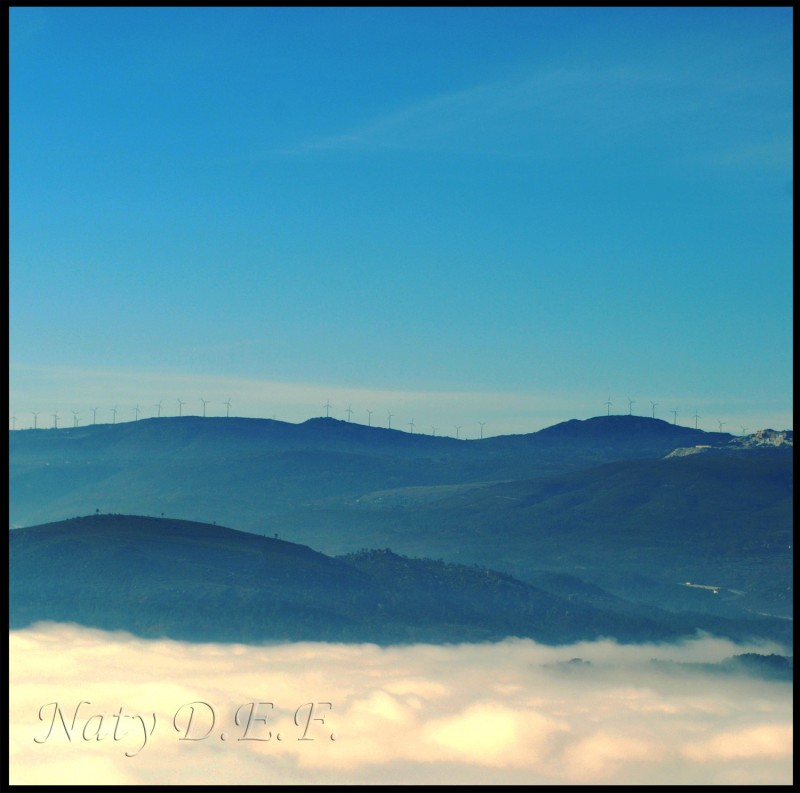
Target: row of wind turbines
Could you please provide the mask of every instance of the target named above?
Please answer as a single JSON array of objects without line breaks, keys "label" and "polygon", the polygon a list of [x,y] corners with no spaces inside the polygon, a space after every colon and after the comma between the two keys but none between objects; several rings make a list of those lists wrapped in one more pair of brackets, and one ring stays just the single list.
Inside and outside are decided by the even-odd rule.
[{"label": "row of wind turbines", "polygon": [[[392,430],[392,418],[397,417],[389,410],[387,410],[387,428]],[[347,408],[343,412],[347,414],[347,420],[350,424],[354,412],[350,403]],[[460,439],[460,432],[466,425],[453,425],[456,439]],[[480,427],[479,436],[482,440],[484,436],[484,428],[487,422],[483,421],[476,422]],[[327,400],[324,406],[326,413],[325,418],[330,418],[330,411],[333,406]],[[367,426],[372,427],[372,416],[376,411],[367,409],[368,419]],[[410,427],[410,434],[414,434],[414,428],[417,426],[413,417],[406,425]],[[432,435],[435,436],[440,428],[436,426],[430,425]]]},{"label": "row of wind turbines", "polygon": [[[72,410],[73,418],[73,427],[79,427],[81,410]],[[160,418],[162,414],[163,398],[153,405],[156,409],[155,417]],[[88,409],[92,414],[92,424],[97,424],[97,413],[101,410],[100,406]],[[177,416],[182,416],[182,408],[189,403],[177,398]],[[53,418],[53,427],[57,430],[60,414],[57,410],[49,416]],[[38,418],[42,412],[29,412],[33,417],[33,429],[38,429]],[[129,410],[134,413],[134,421],[138,420],[139,414],[143,412],[138,404]],[[200,398],[202,405],[202,415],[206,418],[206,409],[211,400]],[[121,411],[115,406],[109,409],[112,415],[112,424],[116,423],[117,414]],[[226,406],[226,417],[230,418],[231,398],[222,403]],[[12,429],[16,429],[16,414],[11,416]]]},{"label": "row of wind turbines", "polygon": [[[156,409],[154,417],[161,418],[164,400],[162,399],[152,405]],[[72,409],[73,427],[79,427],[81,411]],[[199,400],[202,405],[202,416],[207,417],[207,407],[212,401],[201,397]],[[177,398],[177,416],[181,418],[183,409],[188,403]],[[57,410],[49,416],[53,418],[53,427],[58,430],[60,414]],[[232,400],[230,398],[221,403],[226,406],[225,417],[230,418]],[[142,410],[138,404],[130,409],[134,416],[134,421],[137,421]],[[386,427],[392,430],[392,419],[397,417],[388,409]],[[112,415],[111,423],[115,425],[119,408],[115,406],[109,409]],[[92,414],[92,424],[96,424],[99,406],[88,409]],[[326,418],[330,418],[330,412],[333,407],[327,400],[323,406]],[[38,429],[38,421],[41,411],[31,413],[33,417],[33,429]],[[354,411],[349,403],[347,408],[344,412],[347,416],[347,421],[351,422]],[[456,439],[460,439],[460,432],[466,425],[453,425]],[[656,418],[656,408],[660,403],[650,400],[652,418]],[[485,421],[478,421],[480,439],[484,438]],[[611,408],[614,404],[609,397],[604,404],[607,409],[607,416],[611,415]],[[627,397],[629,411],[628,415],[633,415],[633,406],[637,401]],[[413,434],[417,425],[413,417],[406,425],[410,428],[410,433]],[[673,415],[673,424],[677,425],[678,408],[667,411]],[[695,409],[694,420],[695,429],[699,428],[700,414]],[[372,426],[372,416],[376,411],[367,409],[368,426]],[[440,428],[431,424],[431,434],[435,437]],[[727,423],[717,419],[719,433]],[[16,414],[11,417],[12,429],[16,429]],[[747,434],[747,427],[741,426],[742,436]]]},{"label": "row of wind turbines", "polygon": [[[655,409],[660,403],[650,400],[652,408],[652,418],[656,419],[656,413]],[[629,411],[629,415],[633,415],[632,406],[637,402],[627,397]],[[677,424],[678,409],[673,409],[668,412],[673,414],[673,425]],[[693,418],[695,419],[695,429],[699,429],[698,422],[701,417],[698,413],[696,408]],[[609,396],[608,400],[604,404],[607,408],[607,416],[610,416],[610,409],[613,404]],[[720,433],[727,422],[717,420]],[[742,435],[747,435],[747,427],[741,425]]]},{"label": "row of wind turbines", "polygon": [[[161,419],[164,399],[154,403],[155,412],[153,417]],[[207,407],[212,401],[204,398],[198,398],[202,405],[202,416],[207,418]],[[81,410],[72,410],[74,428],[80,426],[80,421]],[[88,410],[92,415],[91,425],[97,424],[97,415],[101,407],[93,407]],[[134,416],[134,421],[138,421],[140,414],[143,412],[139,404],[130,409]],[[177,416],[181,418],[183,409],[187,402],[177,398]],[[53,419],[53,428],[58,429],[60,414],[57,410],[49,416]],[[111,413],[111,423],[115,424],[119,410],[118,406],[108,409]],[[230,398],[222,403],[226,408],[225,417],[229,419],[232,401]],[[38,429],[38,419],[42,412],[31,412],[33,419],[33,429]],[[392,429],[392,420],[396,415],[387,409],[387,428]],[[460,439],[460,432],[466,425],[453,425],[456,439]],[[354,411],[351,404],[344,412],[348,415],[347,421],[351,422]],[[484,428],[487,422],[479,421],[479,436],[482,440],[484,436]],[[367,425],[371,427],[374,410],[366,410],[368,420]],[[407,424],[412,435],[417,425],[413,418]],[[330,411],[333,406],[328,402],[323,406],[326,411],[326,417],[330,418]],[[12,429],[16,429],[16,414],[11,416]],[[436,426],[431,426],[432,435],[436,435],[440,428]]]}]

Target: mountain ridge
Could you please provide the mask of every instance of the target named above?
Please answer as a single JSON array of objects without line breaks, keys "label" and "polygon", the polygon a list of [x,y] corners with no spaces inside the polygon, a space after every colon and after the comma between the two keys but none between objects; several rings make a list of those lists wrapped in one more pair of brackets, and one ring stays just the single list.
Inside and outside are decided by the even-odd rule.
[{"label": "mountain ridge", "polygon": [[376,490],[405,486],[446,485],[525,478],[579,469],[617,460],[662,456],[678,446],[699,442],[722,443],[730,437],[670,425],[660,420],[625,415],[562,423],[536,433],[468,441],[365,426],[328,418],[313,419],[298,425],[264,419],[180,417],[52,430],[21,430],[10,432],[10,526],[30,525],[94,511],[179,514],[186,519],[206,520],[211,518],[261,532],[261,517],[335,494],[357,497]]}]

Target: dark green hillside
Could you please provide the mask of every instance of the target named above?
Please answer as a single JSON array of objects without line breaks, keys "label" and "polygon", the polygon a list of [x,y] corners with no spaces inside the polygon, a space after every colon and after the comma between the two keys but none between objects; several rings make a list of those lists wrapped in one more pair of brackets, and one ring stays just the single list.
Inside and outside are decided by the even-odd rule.
[{"label": "dark green hillside", "polygon": [[391,583],[384,596],[388,607],[412,624],[421,627],[441,621],[452,623],[468,623],[476,614],[487,627],[486,640],[505,635],[522,635],[526,624],[535,625],[555,642],[568,642],[577,638],[576,623],[584,636],[613,636],[621,641],[633,641],[644,636],[659,640],[671,639],[695,630],[686,623],[667,626],[647,614],[633,615],[601,610],[579,600],[569,600],[489,569],[400,556],[387,549],[358,552],[338,558],[377,580]]},{"label": "dark green hillside", "polygon": [[10,531],[10,629],[21,628],[41,620],[71,622],[111,630],[125,630],[141,636],[203,641],[267,642],[313,640],[380,643],[492,641],[515,635],[553,644],[610,636],[622,641],[670,640],[691,634],[699,627],[738,639],[753,636],[786,639],[769,620],[700,622],[686,615],[596,607],[582,598],[549,592],[488,569],[399,556],[388,551],[365,551],[335,560],[306,547],[207,524],[121,515],[99,515]]},{"label": "dark green hillside", "polygon": [[37,620],[73,621],[107,629],[125,629],[144,636],[164,635],[197,641],[209,636],[221,640],[312,638],[332,640],[357,633],[358,621],[347,617],[369,607],[377,594],[371,580],[346,565],[300,545],[200,523],[119,515],[100,515],[10,531],[10,627],[20,627]]}]

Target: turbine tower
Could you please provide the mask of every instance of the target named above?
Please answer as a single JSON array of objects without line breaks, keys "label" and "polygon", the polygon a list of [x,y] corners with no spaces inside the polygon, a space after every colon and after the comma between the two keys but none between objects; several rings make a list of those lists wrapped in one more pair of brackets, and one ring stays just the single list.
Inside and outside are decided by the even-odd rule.
[{"label": "turbine tower", "polygon": [[186,402],[179,399],[176,401],[178,402],[179,410],[179,417],[182,416],[182,406],[186,404]]},{"label": "turbine tower", "polygon": [[388,428],[391,429],[391,418],[395,415],[393,414],[387,410],[388,422]]},{"label": "turbine tower", "polygon": [[480,425],[480,439],[483,439],[483,429],[486,423],[487,422],[480,422],[479,420],[478,424]]},{"label": "turbine tower", "polygon": [[34,423],[33,428],[37,430],[37,419],[40,412],[31,412],[34,417]]},{"label": "turbine tower", "polygon": [[697,412],[697,409],[696,412],[694,416],[695,420],[695,429],[698,429],[698,420],[700,417]]},{"label": "turbine tower", "polygon": [[721,433],[722,431],[722,427],[727,423],[718,420],[717,422],[719,427],[719,432]]},{"label": "turbine tower", "polygon": [[138,404],[133,409],[135,413],[135,421],[138,421],[138,415],[140,411]]},{"label": "turbine tower", "polygon": [[654,402],[651,399],[652,411],[652,418],[655,418],[655,407],[660,403]]},{"label": "turbine tower", "polygon": [[353,412],[351,408],[351,406],[349,403],[348,407],[345,412],[348,416],[348,422],[352,421],[351,420],[351,416]]},{"label": "turbine tower", "polygon": [[160,418],[163,399],[155,403],[154,406],[157,407],[157,417]]},{"label": "turbine tower", "polygon": [[674,416],[674,419],[673,424],[676,425],[677,419],[677,409],[674,409],[669,412],[672,412]]},{"label": "turbine tower", "polygon": [[12,430],[15,430],[16,426],[16,416],[14,413],[11,418],[12,424]]},{"label": "turbine tower", "polygon": [[330,405],[329,401],[326,401],[326,404],[322,407],[325,407],[326,411],[326,418],[329,418],[329,412],[332,405]]},{"label": "turbine tower", "polygon": [[632,405],[635,404],[635,400],[631,400],[628,396],[627,400],[629,403],[629,415],[632,415]]},{"label": "turbine tower", "polygon": [[115,424],[116,416],[117,412],[117,408],[115,405],[115,407],[111,409],[111,410],[113,417],[112,424]]},{"label": "turbine tower", "polygon": [[432,426],[431,427],[433,436],[436,436],[436,432],[438,429],[438,427]]},{"label": "turbine tower", "polygon": [[747,430],[748,428],[744,426],[741,426],[742,434],[743,436],[747,434]]},{"label": "turbine tower", "polygon": [[73,416],[73,426],[77,428],[79,421],[78,416],[80,412],[76,410],[72,410]]},{"label": "turbine tower", "polygon": [[95,408],[91,408],[91,410],[93,414],[93,425],[96,424],[96,414],[99,409],[98,407],[93,407]]},{"label": "turbine tower", "polygon": [[223,403],[226,405],[226,418],[230,418],[230,411],[231,401],[233,401],[229,398],[228,400]]},{"label": "turbine tower", "polygon": [[411,434],[413,434],[413,432],[415,424],[413,417],[412,420],[408,423],[411,428]]},{"label": "turbine tower", "polygon": [[372,410],[367,410],[368,416],[368,426],[372,427],[371,426],[371,416],[374,411]]},{"label": "turbine tower", "polygon": [[456,430],[456,439],[460,438],[459,437],[459,432],[461,428],[464,425],[454,425],[454,427]]},{"label": "turbine tower", "polygon": [[58,430],[58,411],[51,415],[53,416],[54,420],[54,428]]},{"label": "turbine tower", "polygon": [[205,400],[207,399],[200,398],[200,400],[203,404],[203,417],[206,417],[206,407],[210,400]]},{"label": "turbine tower", "polygon": [[607,416],[610,416],[610,408],[613,404],[610,399],[610,394],[607,403],[603,403],[607,406]]}]

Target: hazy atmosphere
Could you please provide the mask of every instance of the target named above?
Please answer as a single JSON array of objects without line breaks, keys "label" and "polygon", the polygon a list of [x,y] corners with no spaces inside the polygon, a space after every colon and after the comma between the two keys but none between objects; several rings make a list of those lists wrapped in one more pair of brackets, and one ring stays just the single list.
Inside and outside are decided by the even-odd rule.
[{"label": "hazy atmosphere", "polygon": [[234,415],[297,421],[323,415],[386,426],[421,432],[466,436],[528,432],[568,419],[634,411],[709,430],[791,429],[792,9],[786,8],[512,9],[12,8],[10,14],[10,338],[12,426],[59,426],[164,415],[189,414]]}]

